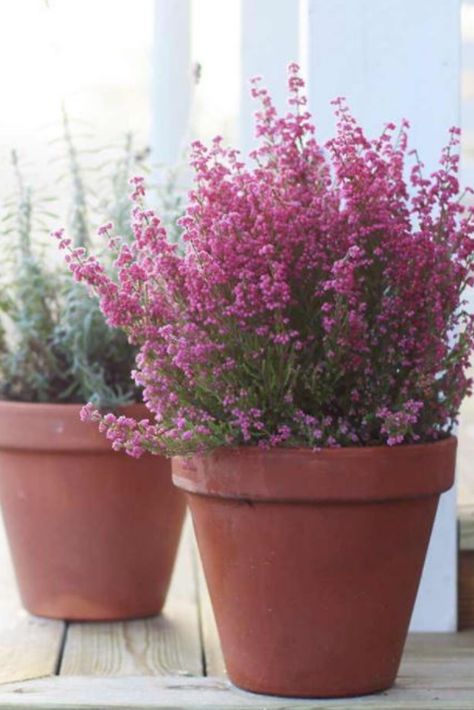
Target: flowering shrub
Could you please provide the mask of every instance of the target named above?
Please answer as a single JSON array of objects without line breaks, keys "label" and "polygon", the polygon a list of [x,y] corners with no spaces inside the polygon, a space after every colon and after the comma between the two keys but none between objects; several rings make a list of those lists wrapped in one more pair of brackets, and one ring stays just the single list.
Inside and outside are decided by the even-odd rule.
[{"label": "flowering shrub", "polygon": [[457,178],[459,130],[452,129],[437,172],[426,178],[415,153],[410,171],[406,170],[408,124],[388,124],[378,138],[369,141],[341,98],[335,101],[336,136],[322,147],[316,140],[296,64],[289,69],[289,114],[279,117],[266,90],[255,80],[251,91],[261,106],[255,118],[259,147],[251,154],[248,166],[217,137],[210,148],[194,142],[191,162],[195,172],[195,186],[181,224],[187,246],[184,256],[170,243],[157,215],[143,206],[144,180],[134,178],[133,245],[116,242],[107,226],[111,247],[117,250],[118,280],[110,280],[102,264],[62,239],[72,273],[97,293],[109,324],[124,329],[132,342],[140,347],[134,376],[155,419],[153,423],[101,415],[89,405],[83,415],[98,421],[116,448],[138,456],[145,450],[175,454],[215,447],[240,445],[321,447],[429,441],[448,435],[471,383],[465,375],[474,334],[472,316],[466,310],[462,291],[473,282],[473,210],[461,205]]}]

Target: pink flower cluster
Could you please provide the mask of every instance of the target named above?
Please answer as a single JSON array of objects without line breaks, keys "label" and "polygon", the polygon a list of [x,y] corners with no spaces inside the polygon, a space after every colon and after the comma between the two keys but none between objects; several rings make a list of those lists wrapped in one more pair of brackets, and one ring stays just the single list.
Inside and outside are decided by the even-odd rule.
[{"label": "pink flower cluster", "polygon": [[[209,148],[196,141],[191,148],[195,182],[181,226],[184,230],[185,249],[170,244],[158,217],[143,205],[144,187],[142,178],[133,179],[132,211],[135,240],[131,245],[109,242],[117,251],[117,277],[111,278],[98,260],[64,243],[71,272],[99,295],[103,312],[111,326],[124,328],[132,341],[140,346],[134,377],[155,420],[153,424],[93,414],[117,447],[137,456],[144,450],[174,454],[214,447],[244,445],[318,447],[430,441],[446,435],[454,425],[462,398],[472,385],[466,374],[474,333],[473,316],[467,312],[462,291],[473,282],[474,229],[473,210],[461,205],[457,175],[459,131],[453,128],[436,173],[425,176],[421,162],[408,151],[408,124],[387,124],[379,137],[368,139],[341,98],[334,102],[337,125],[335,137],[323,146],[317,142],[296,64],[289,67],[289,114],[278,115],[268,93],[256,79],[251,90],[260,107],[255,121],[259,145],[246,162],[218,136]],[[110,236],[110,224],[101,231]]]}]

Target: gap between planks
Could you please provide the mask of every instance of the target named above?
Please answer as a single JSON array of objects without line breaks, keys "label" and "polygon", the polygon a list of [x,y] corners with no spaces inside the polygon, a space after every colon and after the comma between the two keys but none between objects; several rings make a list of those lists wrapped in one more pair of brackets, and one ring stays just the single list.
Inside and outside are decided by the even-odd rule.
[{"label": "gap between planks", "polygon": [[69,623],[60,672],[60,676],[160,676],[165,675],[202,676],[202,655],[200,638],[197,583],[193,569],[193,552],[192,527],[187,518],[182,536],[175,569],[165,608],[160,616],[145,619],[121,622]]},{"label": "gap between planks", "polygon": [[195,538],[193,540],[193,551],[198,589],[198,595],[200,618],[200,627],[203,658],[203,663],[206,675],[219,678],[226,678],[227,676],[214,614],[211,603],[202,565]]},{"label": "gap between planks", "polygon": [[224,680],[215,678],[161,677],[96,678],[63,676],[13,684],[0,687],[0,709],[27,708],[38,710],[103,710],[108,707],[117,710],[244,710],[248,708],[272,710],[331,710],[377,709],[387,710],[474,710],[474,676],[472,669],[474,646],[474,631],[455,634],[423,634],[411,636],[395,688],[383,693],[359,698],[327,700],[302,700],[254,695],[237,689]]},{"label": "gap between planks", "polygon": [[13,684],[0,688],[0,709],[31,708],[39,710],[103,710],[108,707],[117,710],[244,710],[250,708],[272,710],[320,710],[324,709],[350,710],[355,708],[371,710],[471,710],[474,706],[474,678],[472,672],[472,662],[474,651],[474,631],[455,634],[412,634],[409,639],[398,679],[394,688],[384,693],[360,698],[333,700],[300,700],[255,695],[238,690],[225,680],[213,678],[161,677],[95,678],[65,676]]},{"label": "gap between planks", "polygon": [[[200,561],[195,548],[190,521],[187,520],[168,601],[163,616],[147,620],[108,624],[70,624],[61,665],[61,675],[99,676],[186,675],[201,676],[203,653],[208,676],[225,677],[225,670],[216,627]],[[65,629],[65,623],[32,617],[21,608],[2,524],[0,526],[0,683],[9,683],[53,675],[58,666]],[[410,636],[404,658],[409,660],[423,649],[424,662],[417,661],[417,673],[432,673],[433,658],[443,655],[445,644],[453,643],[449,634],[442,637],[422,634]],[[471,547],[473,510],[461,519],[468,520],[467,527],[461,526],[461,539],[464,549]],[[458,634],[459,639],[468,640],[464,653],[472,667],[474,652],[473,636]],[[457,659],[462,651],[458,642]],[[470,708],[474,708],[474,691]]]},{"label": "gap between planks", "polygon": [[[194,536],[191,521],[188,516],[178,556],[176,569],[163,616],[151,619],[128,622],[101,624],[70,624],[60,675],[86,675],[97,676],[128,675],[184,675],[201,676],[205,670],[207,676],[225,678],[226,674],[218,633],[205,579]],[[427,654],[433,637],[429,634],[415,635],[410,636],[405,655],[409,658],[413,648],[424,648]],[[443,648],[443,641],[438,641],[433,648]],[[471,536],[469,524],[466,531]],[[469,522],[473,519],[469,510]]]},{"label": "gap between planks", "polygon": [[3,524],[0,515],[0,683],[19,681],[52,675],[57,671],[65,632],[65,622],[39,618],[29,615],[21,606]]}]

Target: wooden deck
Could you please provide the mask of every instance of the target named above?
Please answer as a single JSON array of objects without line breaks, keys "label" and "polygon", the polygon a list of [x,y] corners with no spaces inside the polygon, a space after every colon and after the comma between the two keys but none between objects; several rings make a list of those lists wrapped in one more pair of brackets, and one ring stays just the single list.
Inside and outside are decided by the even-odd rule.
[{"label": "wooden deck", "polygon": [[162,617],[123,623],[68,624],[31,617],[20,607],[3,533],[0,541],[0,708],[58,709],[64,708],[105,710],[109,708],[132,710],[158,708],[167,710],[216,708],[234,710],[249,708],[290,710],[300,708],[373,708],[400,710],[440,709],[474,710],[474,630],[448,635],[414,635],[409,639],[397,685],[387,693],[353,700],[309,701],[272,698],[245,693],[231,686],[227,680],[210,605],[188,526],[182,542],[177,566],[168,602]]}]

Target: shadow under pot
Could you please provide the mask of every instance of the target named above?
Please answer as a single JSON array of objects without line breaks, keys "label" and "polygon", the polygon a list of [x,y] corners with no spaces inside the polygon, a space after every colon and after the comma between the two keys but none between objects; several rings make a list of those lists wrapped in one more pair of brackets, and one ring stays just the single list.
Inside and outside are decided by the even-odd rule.
[{"label": "shadow under pot", "polygon": [[[22,602],[26,609],[35,615],[72,620],[115,620],[158,615],[164,604],[174,564],[185,513],[185,497],[172,485],[169,459],[148,454],[137,460],[112,450],[110,444],[93,423],[82,423],[79,418],[80,405],[35,404],[0,401],[0,501]],[[147,409],[142,405],[130,405],[121,409],[121,413],[139,418],[147,418]]]},{"label": "shadow under pot", "polygon": [[173,459],[173,480],[187,495],[229,677],[237,686],[254,692],[297,697],[330,697],[362,695],[387,689],[395,682],[440,495],[453,484],[456,440],[452,437],[431,444],[330,449],[316,451],[305,449],[260,450],[254,447],[218,450],[206,455]]}]

